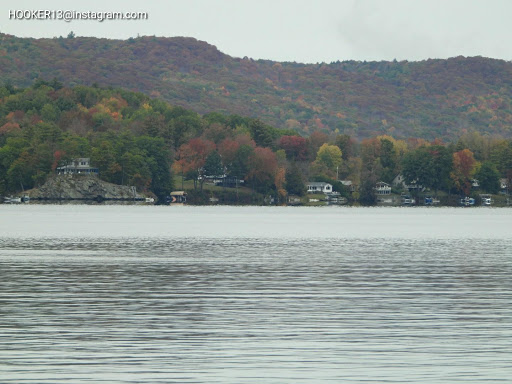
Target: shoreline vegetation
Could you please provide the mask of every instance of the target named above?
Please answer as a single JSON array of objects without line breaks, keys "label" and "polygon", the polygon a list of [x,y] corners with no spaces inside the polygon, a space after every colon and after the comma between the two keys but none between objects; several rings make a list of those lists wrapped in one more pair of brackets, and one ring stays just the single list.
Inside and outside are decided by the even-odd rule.
[{"label": "shoreline vegetation", "polygon": [[[19,89],[9,84],[0,85],[0,197],[32,195],[34,199],[48,200],[57,196],[61,199],[122,200],[133,198],[155,199],[158,204],[169,203],[171,191],[183,191],[187,194],[186,203],[193,205],[223,204],[244,205],[313,205],[340,204],[370,206],[379,205],[477,205],[508,206],[512,175],[512,139],[483,135],[475,131],[463,133],[457,141],[444,142],[445,138],[430,140],[424,138],[396,137],[386,134],[359,140],[345,133],[334,132],[326,127],[303,137],[293,129],[277,129],[256,118],[212,112],[202,116],[194,112],[142,94],[121,89],[80,86],[66,88],[56,79],[49,81],[37,79],[31,88]],[[98,175],[80,187],[77,182],[82,176],[57,175],[59,170],[67,169],[79,159],[86,160]],[[64,180],[75,180],[67,187],[68,195],[59,192]],[[73,196],[73,188],[82,192]],[[329,192],[319,190],[327,185]]]},{"label": "shoreline vegetation", "polygon": [[[96,177],[85,175],[59,175],[50,178],[42,187],[26,191],[16,199],[6,196],[4,200],[0,199],[0,203],[63,204],[155,204],[154,196],[150,193],[140,194],[132,187],[115,185],[101,180]],[[234,188],[228,188],[205,183],[203,191],[194,191],[192,181],[183,182],[186,201],[182,202],[173,202],[170,198],[159,204],[164,205],[217,206],[303,206],[308,207],[341,206],[358,207],[363,206],[357,202],[341,197],[333,197],[320,193],[312,193],[301,196],[293,196],[284,202],[277,202],[272,195],[264,196],[246,187]],[[390,193],[383,198],[379,198],[373,206],[388,207],[413,207],[417,206],[442,207],[472,206],[501,207],[512,207],[512,202],[508,196],[504,194],[493,195],[478,193],[473,194],[473,204],[462,202],[460,196],[441,193],[434,197],[429,193],[425,191],[413,195],[405,194]],[[180,178],[176,176],[175,184],[181,183]]]}]

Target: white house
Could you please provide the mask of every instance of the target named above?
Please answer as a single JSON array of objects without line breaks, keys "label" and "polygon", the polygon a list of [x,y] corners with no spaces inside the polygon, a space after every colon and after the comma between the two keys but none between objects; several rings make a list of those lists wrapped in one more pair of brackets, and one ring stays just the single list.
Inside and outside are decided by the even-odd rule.
[{"label": "white house", "polygon": [[380,181],[381,182],[377,182],[375,189],[377,195],[387,195],[391,194],[391,186],[388,184],[384,182]]},{"label": "white house", "polygon": [[98,168],[91,167],[90,162],[90,158],[77,158],[68,163],[64,166],[58,167],[56,170],[58,174],[83,174],[98,175]]},{"label": "white house", "polygon": [[308,182],[307,185],[307,192],[310,193],[322,193],[329,194],[333,192],[333,187],[331,184],[323,182]]},{"label": "white house", "polygon": [[399,174],[393,179],[392,184],[397,187],[405,187],[406,185],[404,176],[401,174]]}]

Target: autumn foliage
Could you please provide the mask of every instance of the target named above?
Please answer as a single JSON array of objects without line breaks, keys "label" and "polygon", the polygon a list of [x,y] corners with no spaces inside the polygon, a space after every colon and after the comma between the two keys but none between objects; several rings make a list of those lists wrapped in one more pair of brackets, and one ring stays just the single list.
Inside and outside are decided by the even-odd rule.
[{"label": "autumn foliage", "polygon": [[[509,136],[512,120],[512,62],[481,57],[456,57],[444,60],[404,61],[340,61],[319,64],[279,63],[272,61],[230,57],[212,45],[192,38],[143,36],[125,40],[101,39],[89,37],[32,39],[0,34],[0,78],[18,87],[32,86],[35,73],[46,79],[58,78],[65,85],[98,83],[102,87],[121,87],[138,90],[153,98],[159,98],[202,114],[220,110],[242,116],[257,116],[265,123],[275,127],[292,129],[307,137],[317,130],[335,134],[347,134],[359,140],[384,134],[399,138],[420,137],[429,142],[438,137],[445,142],[456,141],[460,135],[475,130],[483,134]],[[89,115],[99,123],[98,128],[103,129],[104,123],[121,121],[128,112],[119,99],[111,100],[109,94]],[[258,146],[264,146],[277,137],[256,135]],[[49,107],[43,112],[42,120],[61,118]],[[86,95],[78,101],[89,109],[94,103]]]},{"label": "autumn foliage", "polygon": [[476,168],[476,162],[474,158],[473,153],[468,149],[464,149],[453,154],[453,170],[451,174],[451,177],[456,187],[467,196],[471,189],[472,182],[472,178],[475,172]]},{"label": "autumn foliage", "polygon": [[[332,183],[343,196],[368,205],[375,203],[375,184],[380,180],[391,184],[398,175],[431,191],[452,194],[474,195],[473,178],[481,179],[480,190],[495,193],[501,189],[500,178],[511,180],[512,176],[512,140],[473,132],[462,135],[455,141],[444,142],[438,139],[410,138],[399,139],[388,133],[377,135],[360,141],[346,132],[331,134],[319,121],[309,136],[301,136],[297,131],[277,129],[258,119],[212,112],[202,116],[194,112],[142,94],[119,89],[80,86],[66,88],[56,80],[51,81],[37,80],[29,89],[16,89],[8,85],[0,86],[0,194],[14,193],[42,185],[55,171],[57,167],[79,157],[90,157],[93,166],[98,167],[101,179],[114,183],[134,186],[140,191],[151,192],[164,199],[173,188],[174,178],[187,189],[186,180],[193,181],[197,195],[205,201],[212,190],[203,191],[203,186],[209,179],[221,177],[236,183],[237,189],[242,185],[251,196],[272,196],[282,203],[291,195],[304,195],[306,181],[324,181]],[[351,182],[351,191],[344,187],[340,180]],[[308,106],[307,96],[299,100],[302,106]],[[504,105],[497,102],[492,105],[498,110]]]},{"label": "autumn foliage", "polygon": [[288,158],[292,160],[300,161],[304,161],[308,159],[308,143],[306,139],[302,137],[298,136],[288,136],[286,135],[281,137],[278,144],[279,148],[284,149]]}]

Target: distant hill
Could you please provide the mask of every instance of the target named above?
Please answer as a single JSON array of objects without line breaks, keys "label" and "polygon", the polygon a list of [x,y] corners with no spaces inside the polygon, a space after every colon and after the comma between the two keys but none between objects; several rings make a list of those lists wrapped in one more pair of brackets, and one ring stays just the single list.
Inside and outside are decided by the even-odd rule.
[{"label": "distant hill", "polygon": [[208,43],[182,37],[170,38],[145,37],[116,40],[85,37],[42,39],[29,39],[0,34],[0,82],[8,82],[16,86],[29,86],[39,77],[49,80],[55,77],[70,87],[78,84],[122,87],[164,99],[173,104],[183,106],[200,113],[219,112],[256,117],[279,128],[293,128],[306,135],[316,130],[345,133],[361,138],[379,134],[389,134],[395,137],[412,137],[453,139],[468,131],[512,137],[512,62],[478,57],[458,57],[445,60],[429,60],[418,62],[365,62],[349,61],[326,64],[313,64],[283,63],[245,58],[234,58],[224,54]]}]

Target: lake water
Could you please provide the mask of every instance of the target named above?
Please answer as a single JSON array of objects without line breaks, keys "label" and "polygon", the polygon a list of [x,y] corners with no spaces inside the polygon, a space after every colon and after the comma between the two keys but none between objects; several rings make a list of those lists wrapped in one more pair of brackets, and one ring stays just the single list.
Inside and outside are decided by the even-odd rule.
[{"label": "lake water", "polygon": [[512,382],[512,209],[469,208],[347,208],[75,206],[0,206],[0,383],[471,383]]}]

